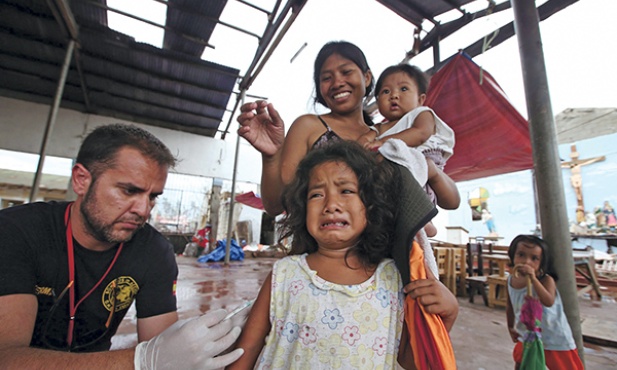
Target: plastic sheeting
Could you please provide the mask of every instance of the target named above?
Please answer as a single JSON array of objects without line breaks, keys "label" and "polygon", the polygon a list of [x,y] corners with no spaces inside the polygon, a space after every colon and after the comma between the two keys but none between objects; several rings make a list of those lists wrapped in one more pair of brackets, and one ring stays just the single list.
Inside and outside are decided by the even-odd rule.
[{"label": "plastic sheeting", "polygon": [[[197,262],[201,263],[210,262],[210,261],[214,262],[223,261],[225,257],[226,249],[226,239],[218,241],[214,250],[207,254],[198,257]],[[242,248],[238,245],[235,239],[232,239],[230,245],[230,260],[236,261],[240,261],[244,260],[244,252]]]},{"label": "plastic sheeting", "polygon": [[503,174],[533,168],[533,163],[528,122],[511,104],[503,91],[490,74],[478,66],[465,53],[459,53],[432,77],[425,105],[429,106],[455,131],[456,141],[453,155],[448,160],[444,171],[455,181],[463,181]]}]

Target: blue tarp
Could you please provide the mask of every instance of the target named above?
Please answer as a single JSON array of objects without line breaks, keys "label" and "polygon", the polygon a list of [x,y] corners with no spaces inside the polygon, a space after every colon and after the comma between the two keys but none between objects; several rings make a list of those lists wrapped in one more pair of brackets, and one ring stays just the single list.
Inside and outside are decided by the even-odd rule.
[{"label": "blue tarp", "polygon": [[[211,252],[205,255],[203,255],[197,258],[197,262],[201,262],[200,263],[213,261],[214,262],[223,261],[225,257],[226,243],[226,239],[218,240],[216,248]],[[230,260],[242,261],[244,258],[244,254],[243,250],[237,243],[235,239],[232,239],[230,245]]]}]

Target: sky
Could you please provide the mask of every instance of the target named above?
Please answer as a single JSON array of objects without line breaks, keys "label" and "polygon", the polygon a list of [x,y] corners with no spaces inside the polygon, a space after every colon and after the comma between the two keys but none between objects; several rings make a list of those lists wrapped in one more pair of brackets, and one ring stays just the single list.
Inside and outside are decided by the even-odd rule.
[{"label": "sky", "polygon": [[[345,40],[355,43],[365,52],[371,69],[376,76],[388,66],[400,62],[412,45],[414,26],[374,0],[309,0],[248,92],[249,96],[265,97],[273,103],[289,127],[295,118],[307,112],[323,112],[322,108],[313,104],[314,89],[312,77],[314,59],[321,46],[330,40]],[[617,35],[617,0],[581,0],[540,23],[540,27],[553,112],[555,116],[566,108],[617,107],[617,96],[614,92],[617,76],[612,69],[617,59],[615,48],[605,41]],[[527,171],[458,184],[464,203],[457,212],[448,212],[449,223],[467,227],[471,235],[483,233],[486,227],[478,222],[471,223],[465,195],[478,186],[488,188],[491,195],[489,202],[499,232],[508,240],[518,231],[527,232],[535,226],[531,186],[531,176]],[[514,37],[472,59],[494,77],[522,115],[527,116],[517,39]],[[595,183],[615,183],[617,174],[614,144],[617,137],[611,137],[578,144],[582,158],[606,154],[607,161],[583,168],[583,185],[586,198],[590,188],[589,205],[599,205],[605,198],[617,205],[616,193],[606,194],[607,190],[593,187]],[[204,59],[239,69],[243,75],[250,64],[257,45],[256,38],[218,24],[210,42],[216,48],[204,51]],[[512,19],[510,10],[475,21],[441,42],[441,56],[443,60]],[[229,1],[221,17],[223,21],[261,34],[265,25],[265,15],[237,1]],[[110,27],[131,35],[138,41],[158,46],[162,44],[163,30],[113,13],[109,13]],[[165,16],[165,5],[152,0],[108,0],[109,5],[162,24]],[[19,158],[0,150],[0,164],[16,164],[17,169],[36,168],[36,157]],[[48,158],[43,172],[60,174],[70,169],[71,161]],[[413,58],[410,62],[425,70],[433,65],[431,49]],[[271,7],[274,0],[248,0],[265,9]],[[566,199],[572,195],[568,177],[564,175]],[[305,42],[307,46],[290,62]],[[223,129],[229,119],[227,114],[221,125]],[[229,108],[233,107],[235,97],[231,97]],[[481,7],[487,6],[485,1],[478,1]],[[233,133],[226,140],[235,140]],[[567,150],[561,157],[568,158]],[[535,1],[539,5],[545,1]]]},{"label": "sky", "polygon": [[[479,187],[485,187],[489,193],[488,206],[493,216],[498,233],[506,244],[518,234],[531,232],[535,229],[536,221],[531,170],[458,183],[456,184],[462,197],[462,203],[457,211],[448,211],[448,223],[452,225],[463,226],[469,231],[469,235],[487,235],[487,227],[479,221],[471,221],[471,210],[466,204],[466,194]],[[587,211],[593,211],[595,207],[602,207],[607,200],[613,207],[617,206],[617,193],[615,185],[617,181],[617,148],[614,144],[617,140],[617,133],[601,137],[575,142],[581,159],[605,156],[606,160],[581,167],[584,205]],[[568,220],[572,222],[575,220],[576,196],[570,184],[570,169],[562,169],[562,180]],[[588,244],[595,248],[606,251],[605,242],[600,240],[596,241],[585,240],[585,244],[579,246],[583,248]],[[560,158],[569,160],[570,144],[559,145],[559,152]]]}]

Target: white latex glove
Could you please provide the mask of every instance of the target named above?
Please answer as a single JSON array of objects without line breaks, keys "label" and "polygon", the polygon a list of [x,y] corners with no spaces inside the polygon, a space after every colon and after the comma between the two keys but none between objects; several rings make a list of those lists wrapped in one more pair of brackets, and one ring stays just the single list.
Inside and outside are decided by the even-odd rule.
[{"label": "white latex glove", "polygon": [[222,368],[234,362],[243,354],[244,350],[239,348],[220,356],[216,356],[233,345],[239,336],[241,331],[240,327],[232,327],[232,320],[222,320],[227,315],[227,311],[223,309],[211,311],[201,316],[191,319],[178,321],[157,336],[147,341],[138,344],[135,351],[134,364],[136,370],[189,369],[210,370]]}]

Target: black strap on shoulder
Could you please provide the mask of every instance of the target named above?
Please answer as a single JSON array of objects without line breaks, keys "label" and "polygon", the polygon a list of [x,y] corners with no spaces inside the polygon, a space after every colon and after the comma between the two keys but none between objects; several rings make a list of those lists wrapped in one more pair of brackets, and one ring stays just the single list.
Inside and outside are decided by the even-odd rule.
[{"label": "black strap on shoulder", "polygon": [[331,131],[331,129],[323,119],[322,117],[318,115],[317,118],[321,121],[325,128],[329,131]]}]

